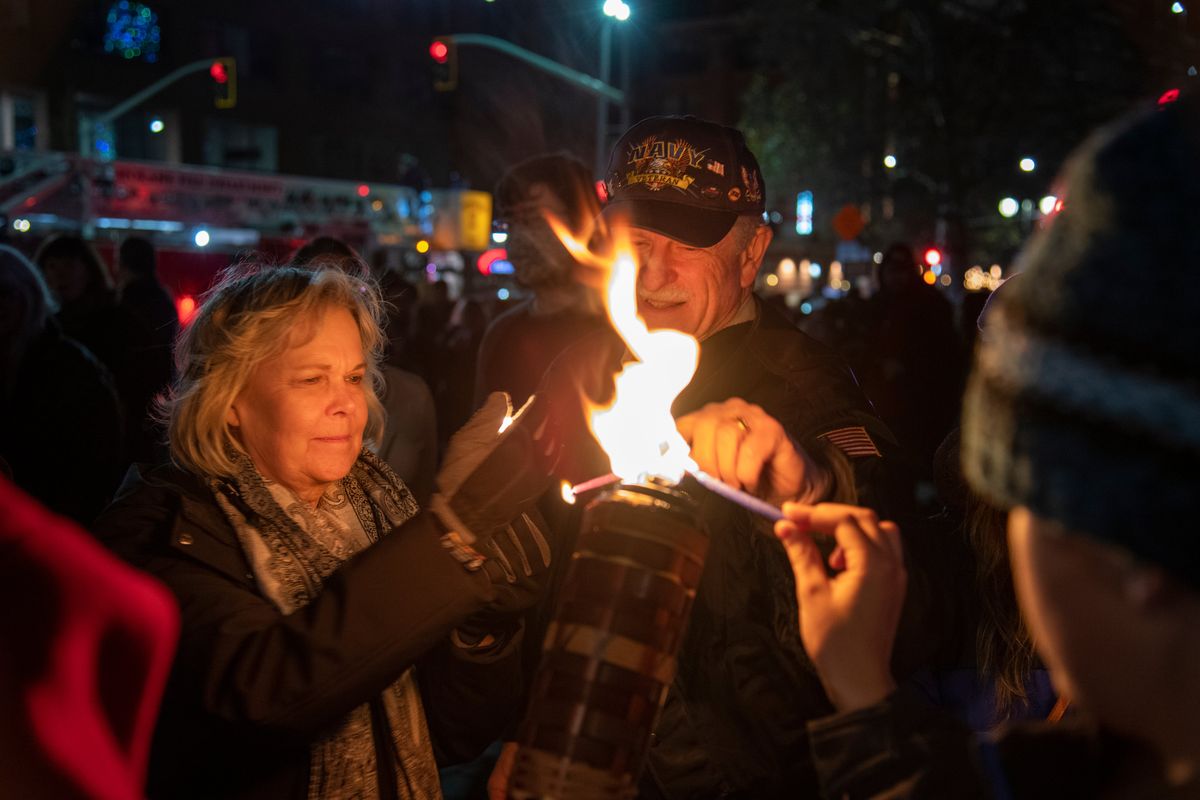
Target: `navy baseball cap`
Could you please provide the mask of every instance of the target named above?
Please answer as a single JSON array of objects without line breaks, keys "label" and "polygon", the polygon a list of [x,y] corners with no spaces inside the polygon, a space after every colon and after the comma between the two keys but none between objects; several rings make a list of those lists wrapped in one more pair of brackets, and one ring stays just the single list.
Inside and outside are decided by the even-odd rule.
[{"label": "navy baseball cap", "polygon": [[762,216],[765,206],[765,188],[759,165],[738,130],[691,116],[657,116],[638,122],[623,135],[612,151],[605,177],[608,201],[602,216],[609,220],[619,219],[694,247],[710,247],[724,239],[740,215]]}]

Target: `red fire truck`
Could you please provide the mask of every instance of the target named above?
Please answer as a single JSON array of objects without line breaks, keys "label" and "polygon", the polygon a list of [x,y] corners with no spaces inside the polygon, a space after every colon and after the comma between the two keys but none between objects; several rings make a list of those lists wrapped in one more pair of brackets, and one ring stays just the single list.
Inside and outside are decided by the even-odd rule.
[{"label": "red fire truck", "polygon": [[491,197],[487,193],[465,190],[418,191],[410,187],[134,161],[101,161],[60,153],[0,153],[0,221],[8,242],[29,253],[47,236],[60,232],[82,233],[110,265],[121,239],[132,234],[150,238],[158,249],[160,278],[175,296],[184,317],[217,272],[235,259],[254,256],[281,262],[308,239],[321,234],[341,238],[376,264],[433,277],[441,270],[461,272],[491,245]]}]

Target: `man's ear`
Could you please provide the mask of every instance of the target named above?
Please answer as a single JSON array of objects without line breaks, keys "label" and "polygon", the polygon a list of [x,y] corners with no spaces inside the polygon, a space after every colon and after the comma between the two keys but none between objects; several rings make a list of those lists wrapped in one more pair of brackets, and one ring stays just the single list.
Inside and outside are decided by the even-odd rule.
[{"label": "man's ear", "polygon": [[768,248],[773,238],[773,230],[767,225],[758,225],[755,229],[754,234],[746,248],[741,252],[739,270],[739,280],[741,288],[745,289],[752,287]]}]

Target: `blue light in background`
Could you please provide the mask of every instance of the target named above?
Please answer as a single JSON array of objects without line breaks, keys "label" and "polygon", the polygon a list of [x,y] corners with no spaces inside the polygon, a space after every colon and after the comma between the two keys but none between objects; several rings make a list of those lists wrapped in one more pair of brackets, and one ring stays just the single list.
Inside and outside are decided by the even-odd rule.
[{"label": "blue light in background", "polygon": [[795,230],[798,235],[811,235],[813,231],[813,218],[814,204],[813,193],[810,191],[802,191],[797,194],[796,209],[796,225]]},{"label": "blue light in background", "polygon": [[161,34],[157,14],[143,4],[129,0],[119,0],[111,5],[106,16],[106,27],[104,37],[104,51],[131,60],[139,58],[152,63],[157,61],[161,39]]}]

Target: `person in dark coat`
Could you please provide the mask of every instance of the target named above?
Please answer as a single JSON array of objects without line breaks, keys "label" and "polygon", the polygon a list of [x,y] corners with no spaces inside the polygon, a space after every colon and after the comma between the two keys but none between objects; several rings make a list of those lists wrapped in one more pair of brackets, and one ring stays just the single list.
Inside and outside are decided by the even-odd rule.
[{"label": "person in dark coat", "polygon": [[[1074,719],[1013,727],[997,737],[976,738],[963,725],[898,691],[886,668],[906,575],[898,529],[860,509],[791,506],[776,531],[787,543],[798,587],[801,636],[839,714],[810,723],[812,751],[826,797],[1200,798],[1200,553],[1193,528],[1200,511],[1200,328],[1196,324],[1196,257],[1200,250],[1200,101],[1193,96],[1136,115],[1092,137],[1067,164],[1063,208],[1029,243],[1017,263],[1021,278],[993,296],[964,403],[963,464],[970,485],[995,506],[1008,511],[1007,531],[1016,594],[1028,628],[1057,688],[1078,711]],[[844,570],[831,578],[809,531],[835,535],[844,555]],[[1153,276],[1131,293],[1124,278],[1137,265]]]},{"label": "person in dark coat", "polygon": [[162,453],[156,440],[159,436],[152,421],[154,396],[164,388],[169,378],[169,363],[156,353],[150,330],[133,313],[119,306],[109,273],[92,247],[79,236],[61,235],[45,240],[34,258],[59,305],[57,318],[64,332],[90,350],[111,373],[122,407],[124,422],[124,462],[157,460]]},{"label": "person in dark coat", "polygon": [[151,757],[148,793],[153,798],[440,798],[437,765],[473,757],[514,715],[521,685],[519,611],[534,602],[551,557],[531,502],[548,486],[556,427],[534,407],[514,418],[503,394],[494,396],[453,440],[427,512],[419,510],[409,490],[364,444],[382,430],[377,367],[382,348],[381,301],[374,286],[337,268],[233,267],[210,293],[178,344],[179,379],[168,408],[172,463],[146,472],[134,469],[115,502],[94,525],[97,536],[128,561],[162,580],[175,595],[182,613],[182,632]]},{"label": "person in dark coat", "polygon": [[522,161],[507,171],[495,187],[496,217],[507,226],[506,250],[518,283],[533,295],[497,317],[489,326],[480,345],[475,386],[475,403],[480,403],[491,391],[507,391],[518,406],[535,391],[544,373],[558,355],[579,340],[608,326],[597,289],[581,278],[583,268],[558,239],[547,218],[554,217],[580,239],[587,241],[600,207],[589,169],[567,153],[550,153]]},{"label": "person in dark coat", "polygon": [[111,500],[122,476],[123,417],[117,395],[108,371],[88,350],[64,335],[54,316],[55,304],[35,266],[16,250],[0,244],[0,420],[0,454],[16,484],[55,512],[86,526],[90,524]]},{"label": "person in dark coat", "polygon": [[964,367],[959,335],[955,326],[953,308],[940,290],[922,281],[922,270],[910,246],[897,242],[886,249],[878,269],[879,292],[866,303],[860,322],[867,328],[855,338],[863,338],[865,346],[853,355],[852,365],[864,391],[883,420],[889,425],[909,456],[911,467],[918,480],[931,482],[933,456],[938,446],[956,423],[963,382]]},{"label": "person in dark coat", "polygon": [[171,295],[159,280],[157,274],[157,257],[154,246],[150,241],[142,237],[132,236],[122,241],[118,253],[118,306],[138,318],[150,334],[155,362],[165,362],[165,366],[158,367],[163,371],[164,387],[171,378],[171,352],[179,327],[178,313]]}]

